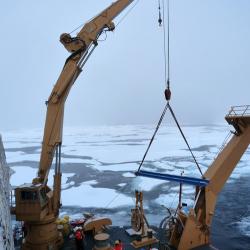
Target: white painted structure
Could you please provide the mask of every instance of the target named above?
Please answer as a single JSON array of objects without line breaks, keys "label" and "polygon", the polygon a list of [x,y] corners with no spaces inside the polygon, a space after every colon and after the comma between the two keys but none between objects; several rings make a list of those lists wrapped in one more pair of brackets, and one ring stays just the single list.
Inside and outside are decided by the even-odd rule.
[{"label": "white painted structure", "polygon": [[9,184],[10,175],[10,171],[8,166],[7,166],[5,154],[1,136],[0,137],[0,249],[3,250],[14,250],[13,234],[12,232],[11,219],[9,205],[10,183]]}]

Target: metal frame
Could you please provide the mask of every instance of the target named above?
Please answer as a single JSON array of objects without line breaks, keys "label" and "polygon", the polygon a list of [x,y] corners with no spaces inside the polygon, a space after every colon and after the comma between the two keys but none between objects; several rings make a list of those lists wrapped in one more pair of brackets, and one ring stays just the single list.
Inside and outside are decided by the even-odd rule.
[{"label": "metal frame", "polygon": [[238,106],[232,106],[227,116],[229,117],[240,116],[247,116],[249,115],[250,117],[250,105],[240,105]]},{"label": "metal frame", "polygon": [[204,187],[208,185],[209,184],[209,180],[192,177],[182,176],[166,174],[149,172],[150,171],[139,170],[141,171],[139,171],[135,173],[137,176],[141,176],[150,178],[159,179],[163,180],[176,182],[185,184],[197,186]]}]

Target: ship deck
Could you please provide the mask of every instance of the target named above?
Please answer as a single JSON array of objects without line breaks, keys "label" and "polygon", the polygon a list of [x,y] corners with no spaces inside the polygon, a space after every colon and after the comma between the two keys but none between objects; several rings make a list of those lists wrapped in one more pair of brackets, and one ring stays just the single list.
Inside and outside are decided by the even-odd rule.
[{"label": "ship deck", "polygon": [[[129,236],[126,230],[129,227],[117,227],[113,226],[115,227],[109,227],[106,232],[110,235],[110,241],[111,247],[113,247],[116,240],[121,240],[123,245],[123,249],[126,250],[135,250],[136,248],[134,248],[131,244],[132,241],[136,239],[136,236]],[[164,231],[159,229],[155,227],[151,228],[155,231],[154,237],[158,239],[159,241],[160,242],[154,244],[145,246],[143,247],[137,248],[138,249],[143,250],[141,249],[148,250],[154,248],[161,250],[170,250],[175,249],[168,246],[164,236]],[[93,250],[94,244],[93,235],[89,233],[90,234],[86,234],[85,241],[85,245],[84,250]],[[75,250],[76,248],[74,239],[66,239],[64,245],[62,249],[65,250]],[[211,246],[204,246],[202,247],[196,248],[196,250],[206,250],[217,249]]]},{"label": "ship deck", "polygon": [[[121,240],[123,245],[123,249],[126,250],[135,250],[136,248],[134,248],[131,244],[132,241],[136,239],[136,236],[131,236],[130,237],[126,231],[129,227],[121,227],[114,226],[107,228],[106,233],[110,234],[110,244],[112,249],[116,240]],[[154,237],[156,237],[159,241],[160,242],[154,244],[138,248],[136,249],[138,249],[143,250],[141,249],[148,250],[154,248],[161,250],[172,250],[175,248],[168,247],[167,243],[164,236],[164,231],[157,228],[158,227],[154,227],[152,228],[155,232]],[[88,233],[85,235],[85,239],[84,250],[93,250],[94,246],[94,242],[92,233]],[[63,245],[62,250],[77,250],[74,238],[66,238]],[[195,248],[195,250],[213,250],[217,249],[212,246],[202,246],[204,247]],[[15,247],[16,250],[20,250],[21,248],[20,244],[21,240],[19,242]]]},{"label": "ship deck", "polygon": [[[129,250],[134,250],[137,248],[134,248],[131,244],[132,241],[136,239],[137,236],[129,236],[129,234],[125,230],[129,228],[127,227],[110,227],[104,232],[110,234],[110,243],[111,247],[113,247],[116,240],[121,240],[123,245],[124,249]],[[155,232],[154,236],[159,240],[159,242],[151,245],[139,248],[140,249],[148,249],[152,247],[155,248],[159,249],[159,244],[164,242],[160,239],[163,239],[163,232],[161,232],[156,228],[152,228]],[[92,233],[87,233],[85,236],[85,245],[84,249],[87,250],[92,250],[94,246],[94,242]],[[66,240],[62,249],[65,250],[72,250],[76,249],[75,242],[73,238],[72,239],[68,239]]]}]

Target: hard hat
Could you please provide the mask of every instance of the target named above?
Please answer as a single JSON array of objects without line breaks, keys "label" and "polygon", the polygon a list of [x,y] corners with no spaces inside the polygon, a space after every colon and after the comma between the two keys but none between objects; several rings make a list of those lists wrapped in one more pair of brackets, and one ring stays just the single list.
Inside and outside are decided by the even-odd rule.
[{"label": "hard hat", "polygon": [[67,215],[65,215],[64,218],[68,223],[69,220],[69,216]]},{"label": "hard hat", "polygon": [[115,245],[118,245],[119,243],[119,241],[117,239],[115,242]]}]

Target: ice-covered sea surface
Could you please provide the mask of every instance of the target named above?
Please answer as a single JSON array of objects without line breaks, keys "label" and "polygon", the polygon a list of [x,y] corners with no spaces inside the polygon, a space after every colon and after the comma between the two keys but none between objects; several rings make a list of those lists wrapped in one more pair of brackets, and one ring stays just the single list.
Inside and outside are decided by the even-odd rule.
[{"label": "ice-covered sea surface", "polygon": [[[163,217],[167,214],[165,207],[177,208],[179,184],[165,181],[149,179],[141,177],[135,177],[134,173],[137,169],[155,128],[148,125],[137,125],[135,126],[117,126],[70,128],[66,128],[64,132],[62,155],[62,170],[63,174],[62,181],[62,214],[66,213],[76,217],[87,211],[102,215],[112,215],[114,225],[129,224],[130,220],[130,210],[134,205],[134,189],[144,191],[144,205],[147,217],[151,224],[158,225]],[[250,196],[248,195],[250,186],[250,169],[248,160],[250,154],[250,150],[247,150],[219,197],[217,208],[213,224],[213,239],[221,249],[244,249],[248,245],[250,250]],[[175,127],[162,126],[141,169],[157,172],[175,174],[179,175],[184,171],[185,176],[201,177],[182,138]],[[2,133],[6,152],[7,160],[13,171],[11,182],[13,186],[29,182],[36,176],[42,139],[42,129],[33,130],[7,131]],[[231,128],[225,125],[211,126],[191,126],[182,128],[204,173],[217,155],[223,141]],[[183,186],[183,201],[191,207],[193,203],[194,188],[190,186]],[[52,185],[53,167],[49,177],[49,185]],[[227,240],[236,244],[231,243],[226,246]]]}]

